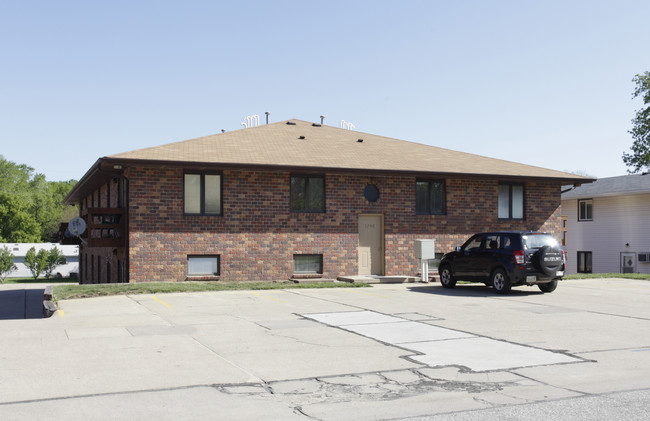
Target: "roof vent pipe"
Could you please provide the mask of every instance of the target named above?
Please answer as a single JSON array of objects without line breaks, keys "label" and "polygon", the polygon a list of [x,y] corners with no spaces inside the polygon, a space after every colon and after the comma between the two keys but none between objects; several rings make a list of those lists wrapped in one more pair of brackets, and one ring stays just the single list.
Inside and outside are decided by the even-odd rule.
[{"label": "roof vent pipe", "polygon": [[325,116],[321,115],[320,117],[321,121],[321,127],[323,124]]},{"label": "roof vent pipe", "polygon": [[250,115],[252,116],[247,116],[241,124],[245,128],[254,127],[259,126],[259,115]]},{"label": "roof vent pipe", "polygon": [[346,120],[341,120],[340,124],[340,128],[341,128],[345,129],[350,130],[354,128],[355,128],[354,124],[353,124],[349,122],[344,121]]},{"label": "roof vent pipe", "polygon": [[269,118],[270,112],[266,111],[268,112],[265,112],[266,118],[266,123],[268,126],[269,122]]}]

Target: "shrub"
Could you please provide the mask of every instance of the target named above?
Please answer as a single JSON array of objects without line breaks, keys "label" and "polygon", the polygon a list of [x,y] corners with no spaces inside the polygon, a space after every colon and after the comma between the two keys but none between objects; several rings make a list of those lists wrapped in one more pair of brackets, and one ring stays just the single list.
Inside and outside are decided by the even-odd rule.
[{"label": "shrub", "polygon": [[27,252],[25,258],[25,264],[30,271],[34,279],[36,279],[47,269],[49,252],[44,249],[39,250],[37,254],[35,247],[31,247]]},{"label": "shrub", "polygon": [[13,261],[14,256],[6,246],[0,249],[0,283],[3,283],[7,275],[17,269]]}]

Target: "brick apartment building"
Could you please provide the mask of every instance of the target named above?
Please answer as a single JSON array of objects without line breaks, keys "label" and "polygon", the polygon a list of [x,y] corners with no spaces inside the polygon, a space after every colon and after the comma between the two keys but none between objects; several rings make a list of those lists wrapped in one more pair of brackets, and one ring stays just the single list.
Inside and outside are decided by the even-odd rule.
[{"label": "brick apartment building", "polygon": [[446,252],[461,244],[471,233],[488,230],[543,230],[561,236],[560,195],[562,185],[593,181],[576,175],[297,120],[290,120],[99,158],[64,201],[77,205],[88,226],[80,252],[80,276],[83,283],[207,280],[281,280],[304,277],[335,278],[352,274],[414,275],[418,270],[413,241],[422,238],[436,239],[436,251]]}]

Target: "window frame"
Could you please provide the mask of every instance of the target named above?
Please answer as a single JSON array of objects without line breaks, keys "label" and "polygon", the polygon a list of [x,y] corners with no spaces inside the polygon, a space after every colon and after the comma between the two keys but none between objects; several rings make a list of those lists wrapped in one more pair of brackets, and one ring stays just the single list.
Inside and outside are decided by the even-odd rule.
[{"label": "window frame", "polygon": [[[446,179],[421,179],[417,178],[415,184],[415,207],[416,215],[447,215],[447,200]],[[433,209],[432,200],[433,196],[433,187],[437,184],[442,186],[442,206],[440,211]],[[426,196],[426,209],[424,210],[418,208],[418,183],[427,183]]]},{"label": "window frame", "polygon": [[[325,175],[309,174],[290,174],[290,183],[289,187],[290,191],[289,200],[289,208],[292,213],[326,213],[326,182]],[[312,209],[307,206],[307,199],[312,191],[310,187],[310,181],[308,181],[314,179],[322,180],[322,209]],[[294,180],[300,178],[305,180],[303,193],[303,208],[294,208]]]},{"label": "window frame", "polygon": [[[221,255],[217,254],[191,254],[187,256],[187,264],[186,277],[216,277],[220,276],[221,266]],[[204,273],[190,273],[190,259],[194,258],[199,258],[203,259],[212,258],[216,259],[216,272]]]},{"label": "window frame", "polygon": [[[498,184],[497,197],[497,215],[499,220],[525,220],[526,214],[526,198],[526,188],[524,183],[519,183],[501,182]],[[522,217],[513,217],[513,187],[521,187],[521,211]],[[508,217],[503,217],[500,215],[501,203],[501,186],[508,186]]]},{"label": "window frame", "polygon": [[[577,211],[578,221],[580,222],[589,221],[593,221],[593,212],[594,208],[593,199],[580,199],[577,201],[578,207]],[[582,207],[583,203],[585,205],[584,210],[584,216]]]},{"label": "window frame", "polygon": [[[576,269],[577,273],[593,273],[593,251],[577,251],[577,258]],[[581,271],[581,258],[584,254],[584,266]],[[589,261],[587,266],[587,257]]]},{"label": "window frame", "polygon": [[[182,181],[183,185],[183,214],[186,216],[223,216],[223,173],[216,171],[195,171],[187,170],[183,172],[183,177]],[[206,198],[205,180],[206,176],[219,176],[219,195],[218,199],[219,203],[219,212],[217,213],[211,212],[207,214],[205,210]],[[190,175],[197,175],[200,177],[199,196],[199,213],[191,212],[187,212],[186,201],[187,203],[186,176]]]},{"label": "window frame", "polygon": [[[323,254],[313,253],[293,253],[293,273],[296,275],[323,275],[323,269],[324,265],[323,258]],[[319,271],[300,271],[296,270],[296,257],[317,257],[319,260]]]}]

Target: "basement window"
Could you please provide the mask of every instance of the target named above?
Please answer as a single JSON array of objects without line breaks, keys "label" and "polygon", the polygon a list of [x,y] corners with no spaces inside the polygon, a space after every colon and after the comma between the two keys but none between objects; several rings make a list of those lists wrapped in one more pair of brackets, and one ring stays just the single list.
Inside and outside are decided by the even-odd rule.
[{"label": "basement window", "polygon": [[323,254],[294,254],[293,258],[294,260],[294,274],[323,274]]},{"label": "basement window", "polygon": [[187,271],[188,276],[219,276],[220,272],[220,255],[191,255],[187,257],[188,262]]},{"label": "basement window", "polygon": [[577,251],[577,273],[592,273],[592,251]]}]

